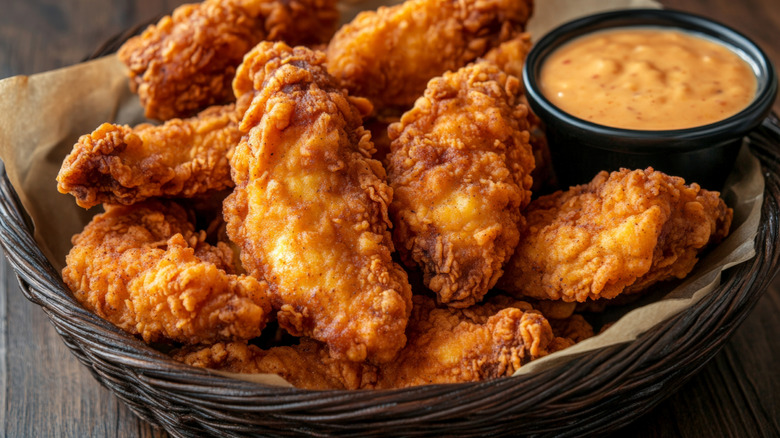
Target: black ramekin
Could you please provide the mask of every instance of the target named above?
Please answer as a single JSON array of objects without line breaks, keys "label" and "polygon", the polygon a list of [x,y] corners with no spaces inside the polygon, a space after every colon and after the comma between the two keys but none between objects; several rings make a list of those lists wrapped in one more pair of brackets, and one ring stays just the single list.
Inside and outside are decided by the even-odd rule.
[{"label": "black ramekin", "polygon": [[[752,41],[740,33],[724,25],[702,17],[677,11],[649,9],[630,9],[597,14],[569,22],[553,30],[537,42],[527,57],[523,72],[523,79],[531,109],[545,122],[554,169],[562,187],[589,182],[600,170],[636,169],[651,166],[668,174],[683,177],[687,183],[695,182],[710,190],[720,190],[733,165],[744,136],[760,124],[770,111],[777,92],[777,79],[775,70],[765,53]],[[751,65],[757,78],[756,96],[750,105],[735,115],[711,124],[685,129],[648,131],[616,128],[596,124],[568,114],[551,103],[541,92],[537,79],[547,57],[560,46],[578,37],[596,31],[619,28],[644,26],[676,29],[702,35],[722,43],[736,52]]]}]

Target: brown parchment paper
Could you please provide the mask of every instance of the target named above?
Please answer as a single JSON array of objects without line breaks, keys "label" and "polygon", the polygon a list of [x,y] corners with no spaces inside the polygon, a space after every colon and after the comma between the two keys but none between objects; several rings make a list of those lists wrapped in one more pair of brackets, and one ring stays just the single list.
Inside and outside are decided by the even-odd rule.
[{"label": "brown parchment paper", "polygon": [[[61,269],[70,246],[70,236],[80,231],[93,215],[100,211],[98,207],[86,211],[77,206],[72,197],[58,193],[55,178],[62,162],[80,135],[91,132],[104,121],[133,125],[145,121],[137,97],[129,92],[124,66],[113,55],[98,60],[32,76],[17,76],[0,81],[0,157],[26,211],[34,223],[36,241],[55,268]],[[595,349],[632,340],[647,329],[692,305],[718,285],[722,270],[754,257],[753,241],[758,229],[764,185],[758,162],[744,147],[722,195],[735,212],[732,234],[702,260],[684,282],[651,302],[625,307],[607,312],[614,324],[601,334],[562,351],[525,365],[517,374],[538,372]],[[528,29],[536,39],[557,25],[574,18],[601,11],[633,7],[660,7],[652,0],[548,0],[538,2]],[[340,3],[344,21],[349,21],[359,10],[397,3],[401,0],[353,0]],[[278,386],[292,386],[277,375],[246,375],[218,372],[230,377]]]}]

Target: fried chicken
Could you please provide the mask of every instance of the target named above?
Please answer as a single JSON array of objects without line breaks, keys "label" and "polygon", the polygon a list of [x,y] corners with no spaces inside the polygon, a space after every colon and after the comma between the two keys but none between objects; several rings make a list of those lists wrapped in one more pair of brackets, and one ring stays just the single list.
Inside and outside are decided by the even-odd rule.
[{"label": "fried chicken", "polygon": [[[532,192],[537,192],[547,187],[555,187],[555,178],[548,144],[545,131],[541,120],[529,109],[528,118],[529,122],[530,142],[535,160],[535,167],[531,173],[533,180]],[[504,42],[487,52],[482,59],[496,65],[505,72],[516,77],[522,81],[522,71],[525,60],[532,47],[531,34],[523,33],[511,40]],[[521,102],[528,106],[527,98],[524,92],[520,95]]]},{"label": "fried chicken", "polygon": [[523,33],[510,40],[506,41],[491,49],[481,59],[490,62],[496,65],[506,73],[514,76],[522,80],[522,72],[525,60],[532,47],[531,35],[527,33]]},{"label": "fried chicken", "polygon": [[368,131],[363,128],[361,116],[371,111],[366,99],[349,97],[326,71],[324,54],[301,47],[293,49],[285,44],[263,42],[248,54],[238,71],[234,86],[237,97],[251,92],[255,97],[241,124],[241,129],[246,133],[231,159],[232,175],[237,187],[225,201],[223,210],[229,237],[240,247],[243,266],[251,274],[268,280],[279,324],[293,335],[305,335],[327,343],[332,357],[358,361],[384,362],[391,359],[405,343],[404,331],[411,308],[411,290],[405,271],[391,260],[392,245],[387,208],[392,199],[392,191],[385,182],[385,171],[379,162],[370,158],[373,148]]},{"label": "fried chicken", "polygon": [[531,203],[525,211],[526,223],[521,229],[521,240],[498,286],[519,296],[581,302],[588,299],[613,298],[621,294],[643,289],[658,281],[684,277],[694,268],[699,253],[709,244],[717,243],[728,234],[733,212],[715,192],[703,190],[696,184],[685,185],[683,178],[669,176],[649,168],[645,170],[623,170],[611,173],[600,172],[591,183],[542,197]]},{"label": "fried chicken", "polygon": [[166,120],[176,117],[187,117],[208,106],[229,103],[234,100],[231,85],[236,69],[245,53],[262,40],[283,40],[293,44],[314,44],[327,42],[336,29],[338,19],[337,0],[206,0],[200,3],[182,5],[155,25],[149,26],[142,34],[127,41],[118,52],[120,60],[128,66],[132,90],[138,93],[148,118]]},{"label": "fried chicken", "polygon": [[247,340],[258,336],[268,320],[271,309],[266,284],[251,277],[232,274],[232,251],[222,243],[212,246],[204,242],[205,232],[196,232],[183,208],[174,203],[166,204],[151,201],[130,206],[106,206],[106,212],[98,215],[72,241],[74,246],[66,258],[67,265],[62,272],[63,278],[77,300],[94,313],[132,334],[139,335],[147,342],[170,340],[191,344],[228,340]]},{"label": "fried chicken", "polygon": [[360,13],[352,22],[342,27],[328,44],[328,71],[341,81],[351,94],[368,98],[374,105],[379,114],[392,113],[398,114],[411,108],[415,101],[423,92],[429,80],[449,70],[454,71],[481,56],[501,42],[509,40],[522,31],[532,11],[532,0],[408,0],[398,5]]},{"label": "fried chicken", "polygon": [[556,338],[561,338],[569,340],[574,344],[594,336],[594,329],[580,314],[574,314],[562,319],[555,319],[551,317],[547,317]]},{"label": "fried chicken", "polygon": [[197,367],[215,369],[233,373],[256,374],[277,374],[297,388],[316,390],[339,389],[359,389],[364,379],[369,382],[374,381],[375,368],[370,365],[331,358],[325,345],[307,338],[302,338],[299,345],[273,347],[265,351],[255,346],[240,342],[218,343],[208,347],[193,347],[182,349],[174,354],[174,359]]},{"label": "fried chicken", "polygon": [[393,361],[379,365],[352,362],[332,358],[323,344],[304,338],[298,346],[276,347],[265,350],[239,343],[221,344],[198,350],[191,347],[176,354],[175,359],[196,366],[238,373],[276,373],[296,387],[314,389],[388,389],[430,384],[469,382],[512,375],[520,367],[527,362],[574,343],[573,339],[556,337],[548,321],[528,303],[503,297],[465,309],[437,309],[433,299],[422,296],[413,296],[414,306],[407,330],[408,343]]},{"label": "fried chicken", "polygon": [[212,107],[191,118],[170,120],[162,125],[141,124],[133,127],[105,123],[90,134],[82,136],[65,159],[57,177],[59,192],[72,194],[81,207],[88,208],[103,203],[117,203],[127,205],[153,197],[189,197],[233,186],[228,158],[242,136],[238,125],[248,100],[241,103]]},{"label": "fried chicken", "polygon": [[393,238],[402,259],[409,267],[417,263],[423,268],[425,284],[436,293],[440,302],[455,307],[466,307],[480,301],[501,275],[503,265],[512,254],[519,238],[518,226],[522,219],[520,211],[530,200],[534,160],[529,143],[527,107],[518,100],[519,81],[486,62],[479,62],[432,80],[421,99],[396,123],[389,126],[388,133],[392,141],[388,172],[394,195],[391,211],[395,228]]},{"label": "fried chicken", "polygon": [[465,309],[437,309],[434,300],[423,296],[413,296],[414,305],[407,332],[408,343],[395,360],[380,367],[375,389],[398,388],[420,385],[477,381],[511,375],[524,364],[549,353],[548,348],[556,340],[547,320],[529,304],[521,301],[501,302],[488,302]]}]

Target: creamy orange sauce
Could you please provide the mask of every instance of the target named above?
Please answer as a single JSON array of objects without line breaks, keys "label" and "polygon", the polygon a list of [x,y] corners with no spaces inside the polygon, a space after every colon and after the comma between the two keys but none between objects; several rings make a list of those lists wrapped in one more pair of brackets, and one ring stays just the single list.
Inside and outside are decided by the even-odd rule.
[{"label": "creamy orange sauce", "polygon": [[551,54],[543,64],[539,80],[542,93],[554,104],[566,112],[579,118],[603,125],[627,129],[652,130],[681,129],[705,125],[727,118],[748,106],[754,97],[757,85],[755,74],[749,65],[734,52],[725,46],[701,37],[680,31],[646,28],[626,28],[587,35],[566,44]]}]

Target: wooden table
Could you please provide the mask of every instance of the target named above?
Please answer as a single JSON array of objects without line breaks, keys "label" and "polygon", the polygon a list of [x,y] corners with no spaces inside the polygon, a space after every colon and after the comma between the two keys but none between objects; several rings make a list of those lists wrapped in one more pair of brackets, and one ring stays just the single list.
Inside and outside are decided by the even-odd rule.
[{"label": "wooden table", "polygon": [[[0,414],[0,437],[167,436],[138,419],[107,390],[101,387],[67,349],[41,310],[22,296],[10,267],[4,258],[0,264]],[[739,436],[780,436],[780,374],[774,367],[780,359],[780,280],[775,280],[765,295],[718,356],[674,395],[616,436],[677,436],[690,437]],[[0,0],[0,78],[21,74],[31,74],[77,63],[105,40],[122,30],[170,10],[185,2],[178,0]],[[780,67],[780,8],[776,0],[665,0],[665,6],[704,15],[729,24],[757,41],[770,55],[776,65]],[[773,107],[780,114],[780,102]]]}]

